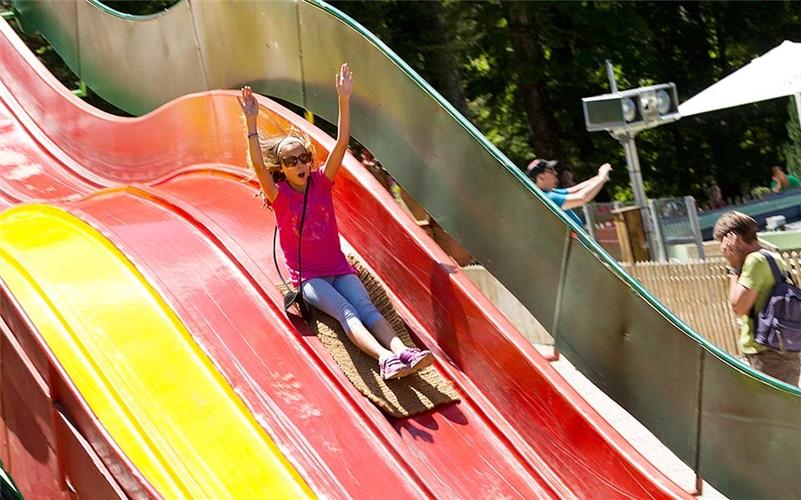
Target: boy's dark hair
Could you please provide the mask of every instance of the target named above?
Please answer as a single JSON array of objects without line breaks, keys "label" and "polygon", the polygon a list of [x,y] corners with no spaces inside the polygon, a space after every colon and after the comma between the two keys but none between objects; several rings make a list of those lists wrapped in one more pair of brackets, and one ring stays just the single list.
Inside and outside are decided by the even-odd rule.
[{"label": "boy's dark hair", "polygon": [[733,233],[739,236],[744,242],[749,243],[756,241],[758,228],[756,221],[751,217],[743,213],[736,211],[730,211],[720,216],[713,229],[713,236],[715,240],[720,241],[729,233]]}]

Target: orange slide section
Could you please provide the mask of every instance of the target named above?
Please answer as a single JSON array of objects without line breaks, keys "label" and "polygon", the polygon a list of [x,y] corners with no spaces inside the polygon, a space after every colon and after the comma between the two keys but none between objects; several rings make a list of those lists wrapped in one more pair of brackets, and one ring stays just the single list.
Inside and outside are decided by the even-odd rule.
[{"label": "orange slide section", "polygon": [[[622,498],[687,497],[685,493],[652,466],[599,417],[498,312],[453,263],[350,155],[335,183],[335,202],[342,238],[381,281],[416,340],[434,351],[439,372],[454,384],[463,400],[408,419],[388,419],[354,389],[306,325],[291,322],[283,313],[271,253],[272,215],[254,195],[258,187],[246,171],[245,131],[234,92],[222,91],[186,96],[136,120],[113,117],[89,107],[70,94],[38,63],[5,23],[0,23],[0,170],[0,198],[6,207],[33,200],[52,205],[119,252],[191,337],[195,350],[220,376],[284,457],[287,477],[297,477],[316,495],[338,498],[495,498],[499,497]],[[61,495],[69,486],[88,493],[99,480],[114,494],[168,496],[138,466],[93,406],[93,394],[84,393],[68,365],[45,340],[36,319],[12,289],[0,302],[6,326],[4,340],[20,358],[11,374],[3,364],[0,455],[24,493],[34,498]],[[26,375],[38,385],[42,403],[25,407],[41,417],[42,426],[62,429],[38,444],[7,401],[23,399],[18,384]],[[323,155],[334,140],[289,111],[264,98],[262,130],[273,130],[275,121],[307,131]],[[214,438],[219,429],[206,424],[209,415],[198,409],[194,426]],[[69,430],[84,458],[67,454]],[[52,295],[55,308],[66,307],[67,297]],[[185,458],[175,453],[176,470]],[[265,463],[265,478],[273,474]]]}]

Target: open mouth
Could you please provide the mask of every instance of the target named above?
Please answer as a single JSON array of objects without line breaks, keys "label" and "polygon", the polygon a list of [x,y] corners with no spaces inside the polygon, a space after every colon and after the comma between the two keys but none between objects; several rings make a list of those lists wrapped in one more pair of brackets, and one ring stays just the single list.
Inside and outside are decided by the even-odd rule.
[{"label": "open mouth", "polygon": [[306,177],[306,172],[302,172],[298,174],[298,177],[302,179]]}]

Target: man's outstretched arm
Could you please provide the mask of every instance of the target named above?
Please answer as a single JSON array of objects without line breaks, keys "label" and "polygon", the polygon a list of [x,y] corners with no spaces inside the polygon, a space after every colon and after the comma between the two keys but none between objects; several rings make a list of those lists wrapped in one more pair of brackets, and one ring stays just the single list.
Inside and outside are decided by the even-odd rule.
[{"label": "man's outstretched arm", "polygon": [[573,191],[569,190],[562,208],[569,209],[579,207],[593,200],[600,190],[609,179],[609,173],[613,168],[607,163],[600,166],[598,175],[580,184],[580,189]]}]

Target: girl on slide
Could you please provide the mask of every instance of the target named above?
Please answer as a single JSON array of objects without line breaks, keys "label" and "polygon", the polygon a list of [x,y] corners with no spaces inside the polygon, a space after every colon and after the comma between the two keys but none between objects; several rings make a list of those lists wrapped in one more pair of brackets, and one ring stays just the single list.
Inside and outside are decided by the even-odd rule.
[{"label": "girl on slide", "polygon": [[[258,104],[249,86],[242,88],[239,101],[247,123],[249,154],[264,195],[274,211],[281,246],[293,285],[300,286],[307,302],[338,320],[352,342],[367,354],[378,360],[381,377],[385,379],[401,378],[432,364],[434,355],[429,351],[406,347],[388,322],[373,305],[364,287],[342,253],[332,199],[332,186],[346,151],[350,135],[350,99],[352,91],[352,72],[346,62],[336,75],[339,111],[337,141],[321,169],[314,169],[311,140],[299,132],[261,142],[257,128]],[[298,271],[298,250],[299,226],[307,182],[309,187],[306,211],[302,235],[302,284]]]}]

